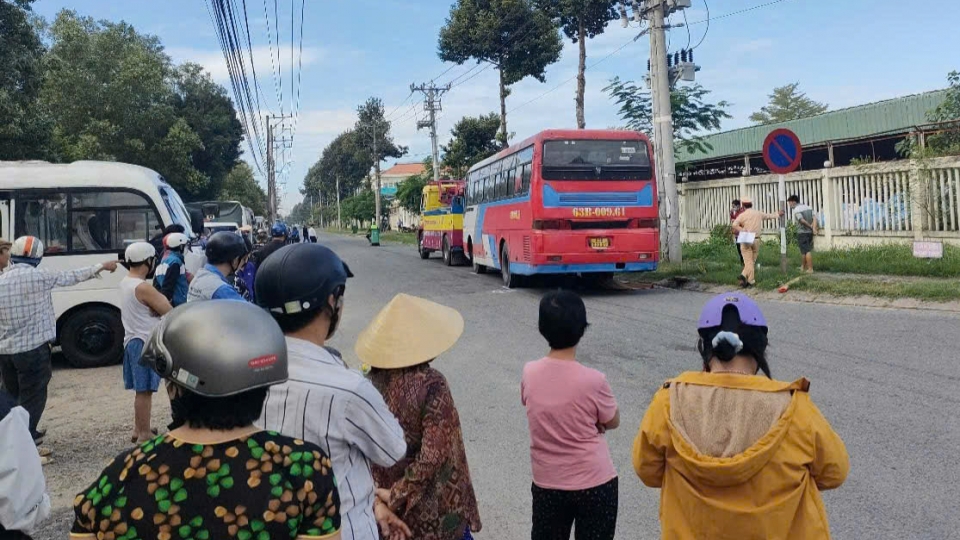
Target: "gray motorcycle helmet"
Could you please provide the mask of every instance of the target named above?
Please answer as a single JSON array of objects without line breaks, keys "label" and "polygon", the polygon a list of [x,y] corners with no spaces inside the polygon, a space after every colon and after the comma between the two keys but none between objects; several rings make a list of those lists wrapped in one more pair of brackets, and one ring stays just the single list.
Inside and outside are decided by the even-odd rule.
[{"label": "gray motorcycle helmet", "polygon": [[266,311],[246,302],[221,300],[183,304],[168,313],[154,331],[141,356],[140,363],[154,370],[161,376],[198,395],[215,398],[231,396],[255,389],[283,383],[288,379],[287,349],[284,336],[278,325]]}]

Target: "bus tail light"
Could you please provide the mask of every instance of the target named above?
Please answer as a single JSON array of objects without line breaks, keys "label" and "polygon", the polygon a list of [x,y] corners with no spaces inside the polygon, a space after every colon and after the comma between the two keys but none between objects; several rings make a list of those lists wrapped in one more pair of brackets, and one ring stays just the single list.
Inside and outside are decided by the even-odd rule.
[{"label": "bus tail light", "polygon": [[569,230],[571,227],[569,221],[563,220],[534,220],[532,226],[533,230]]},{"label": "bus tail light", "polygon": [[630,228],[647,229],[654,229],[658,227],[658,219],[654,218],[641,218],[639,219],[634,219],[630,220]]},{"label": "bus tail light", "polygon": [[650,254],[646,253],[640,253],[638,257],[641,260],[646,260],[650,258]]}]

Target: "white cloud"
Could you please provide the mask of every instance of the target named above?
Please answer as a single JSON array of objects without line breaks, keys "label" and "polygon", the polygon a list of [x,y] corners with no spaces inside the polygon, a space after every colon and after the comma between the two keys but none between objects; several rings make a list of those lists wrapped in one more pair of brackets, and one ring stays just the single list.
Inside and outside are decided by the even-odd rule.
[{"label": "white cloud", "polygon": [[[205,49],[181,48],[168,48],[167,53],[177,62],[194,62],[204,67],[215,81],[222,83],[229,82],[229,71],[225,60],[221,51]],[[277,71],[277,47],[264,46],[253,46],[252,53],[255,67],[263,89],[268,96],[276,94],[272,75]],[[328,55],[326,50],[315,47],[304,47],[302,53],[302,69],[326,59]],[[291,48],[290,44],[281,44],[279,48],[279,67],[283,74],[284,81],[290,81],[290,68]],[[253,71],[250,67],[250,52],[246,52],[243,58],[247,68],[248,76],[252,76]],[[294,50],[295,56],[300,54],[299,47]]]}]

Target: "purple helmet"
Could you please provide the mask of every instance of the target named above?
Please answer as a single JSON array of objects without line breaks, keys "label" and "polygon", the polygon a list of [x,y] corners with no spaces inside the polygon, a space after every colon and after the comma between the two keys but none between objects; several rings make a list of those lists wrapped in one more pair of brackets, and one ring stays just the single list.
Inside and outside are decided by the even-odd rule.
[{"label": "purple helmet", "polygon": [[741,293],[732,292],[718,295],[707,302],[701,313],[698,324],[698,329],[717,327],[721,325],[723,309],[728,305],[734,306],[737,310],[742,324],[752,326],[766,327],[767,323],[758,305],[748,296]]}]

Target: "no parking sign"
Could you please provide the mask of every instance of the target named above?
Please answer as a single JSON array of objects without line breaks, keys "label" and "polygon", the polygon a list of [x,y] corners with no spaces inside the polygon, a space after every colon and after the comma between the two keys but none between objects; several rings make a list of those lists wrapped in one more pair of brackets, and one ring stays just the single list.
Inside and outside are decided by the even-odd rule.
[{"label": "no parking sign", "polygon": [[779,174],[788,174],[800,167],[802,155],[802,146],[799,139],[795,133],[787,129],[775,129],[765,139],[763,145],[763,158],[770,171]]}]

